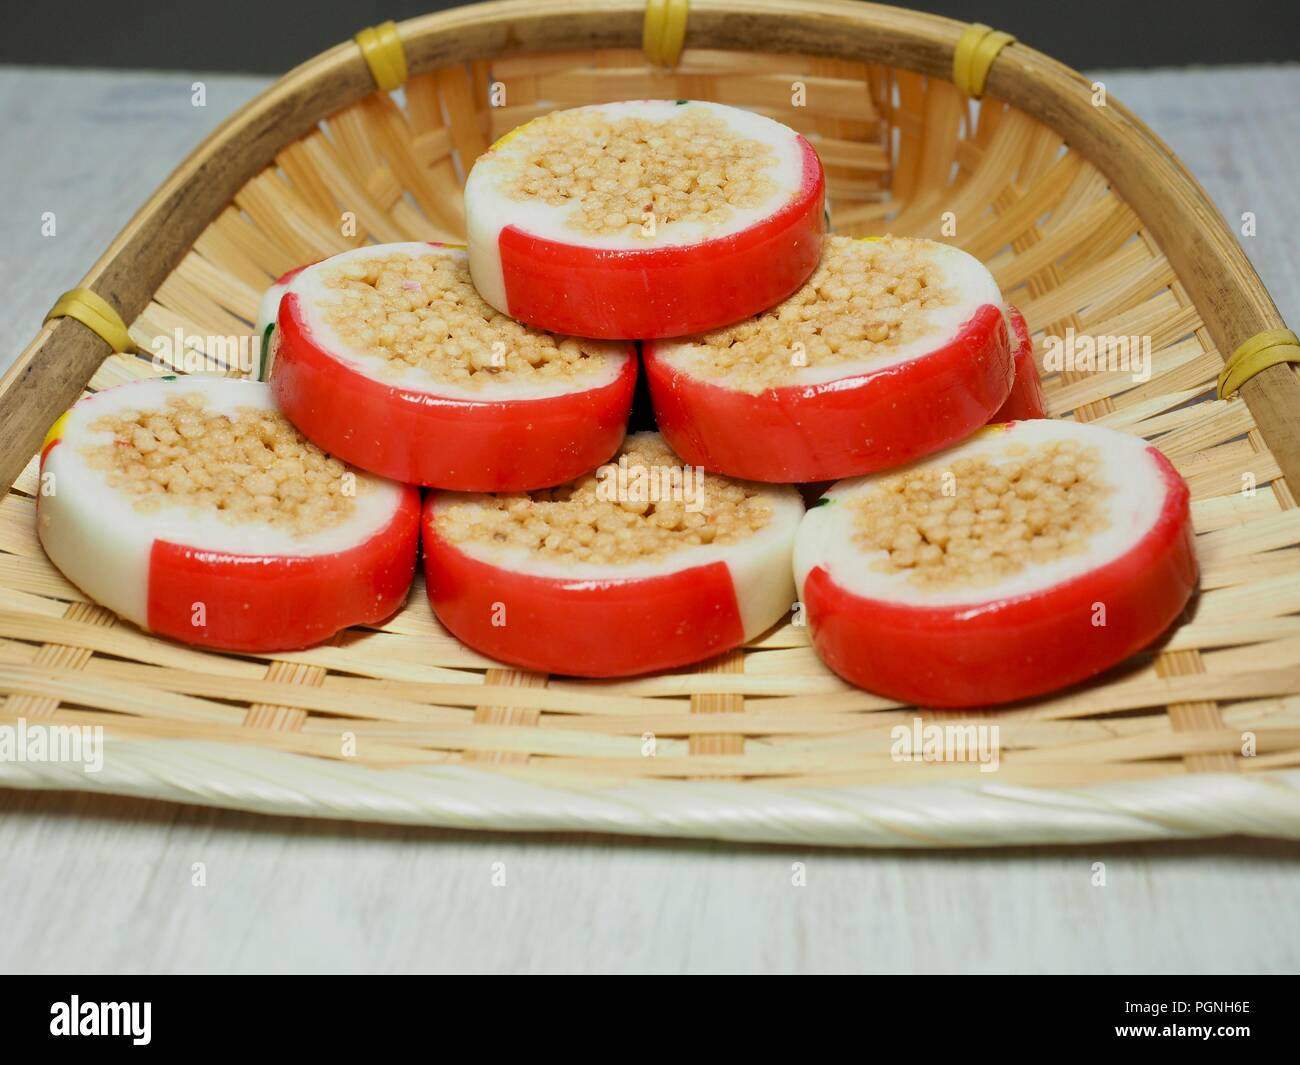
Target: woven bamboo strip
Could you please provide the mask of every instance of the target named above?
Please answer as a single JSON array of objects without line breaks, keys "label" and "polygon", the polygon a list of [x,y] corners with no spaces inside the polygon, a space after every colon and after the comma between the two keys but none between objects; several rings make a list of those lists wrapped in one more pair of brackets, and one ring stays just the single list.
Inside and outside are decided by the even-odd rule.
[{"label": "woven bamboo strip", "polygon": [[[745,735],[737,732],[691,732],[689,739],[689,753],[696,757],[724,754],[729,755],[743,755],[745,751]],[[743,695],[737,691],[727,690],[722,692],[691,694],[691,713],[705,715],[729,714],[741,715],[745,708]],[[725,677],[745,672],[746,656],[742,651],[732,651],[699,668],[704,672],[721,674]]]},{"label": "woven bamboo strip", "polygon": [[[517,708],[512,706],[480,705],[474,711],[473,724],[477,726],[518,726],[522,728],[536,728],[540,722],[541,710],[534,708]],[[488,669],[485,675],[485,685],[491,687],[502,685],[509,687],[545,687],[548,679],[545,675],[516,670]],[[468,762],[508,762],[527,763],[528,755],[523,753],[476,749],[464,751],[464,760]],[[476,730],[476,736],[487,736],[486,730]]]}]

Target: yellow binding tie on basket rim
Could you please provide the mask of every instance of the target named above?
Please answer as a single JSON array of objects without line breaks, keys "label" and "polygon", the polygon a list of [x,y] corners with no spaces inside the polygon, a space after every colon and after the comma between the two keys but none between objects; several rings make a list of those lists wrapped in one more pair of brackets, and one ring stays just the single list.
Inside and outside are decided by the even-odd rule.
[{"label": "yellow binding tie on basket rim", "polygon": [[370,70],[377,88],[385,92],[391,92],[402,86],[407,79],[408,73],[404,50],[395,22],[390,20],[376,26],[366,28],[356,34],[355,39]]},{"label": "yellow binding tie on basket rim", "polygon": [[1285,328],[1279,328],[1258,333],[1238,346],[1226,361],[1224,369],[1218,379],[1218,395],[1220,399],[1226,399],[1241,388],[1245,383],[1265,369],[1281,363],[1300,363],[1300,341],[1295,332]]},{"label": "yellow binding tie on basket rim", "polygon": [[643,30],[643,51],[652,65],[674,67],[678,63],[683,48],[689,7],[688,0],[647,0]]},{"label": "yellow binding tie on basket rim", "polygon": [[953,59],[953,82],[967,96],[978,99],[982,96],[989,71],[995,59],[1004,47],[1016,41],[1014,35],[994,30],[983,23],[972,23],[963,33],[956,46]]},{"label": "yellow binding tie on basket rim", "polygon": [[102,297],[88,288],[76,288],[63,293],[42,321],[44,325],[57,318],[69,317],[79,321],[107,343],[115,353],[124,353],[134,350],[135,346],[126,327],[117,311]]}]

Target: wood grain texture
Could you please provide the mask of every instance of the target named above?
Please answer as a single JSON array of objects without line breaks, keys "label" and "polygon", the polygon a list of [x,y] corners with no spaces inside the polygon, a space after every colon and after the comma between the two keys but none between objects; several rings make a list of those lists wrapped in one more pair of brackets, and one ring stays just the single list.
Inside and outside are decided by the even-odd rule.
[{"label": "wood grain texture", "polygon": [[83,796],[12,795],[0,802],[1,877],[10,929],[0,941],[0,967],[11,972],[273,972],[754,973],[758,972],[989,973],[1295,973],[1300,967],[1300,849],[1263,841],[1023,850],[990,853],[860,854],[811,849],[597,839],[581,836],[525,837],[275,819],[118,799],[109,804]]}]

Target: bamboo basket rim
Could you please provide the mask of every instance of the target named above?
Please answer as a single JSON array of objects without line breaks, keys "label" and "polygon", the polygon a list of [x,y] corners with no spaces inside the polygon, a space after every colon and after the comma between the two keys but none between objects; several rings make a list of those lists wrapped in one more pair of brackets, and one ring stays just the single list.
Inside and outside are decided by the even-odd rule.
[{"label": "bamboo basket rim", "polygon": [[[431,766],[379,770],[274,750],[212,741],[113,739],[113,770],[94,780],[57,765],[0,764],[0,786],[94,790],[273,812],[483,828],[600,831],[872,846],[978,845],[1249,834],[1300,838],[1300,771],[1279,770],[1116,781],[1072,788],[963,783],[816,789],[721,781],[641,781],[585,787],[512,778],[508,767]],[[1251,335],[1283,325],[1278,310],[1217,210],[1177,157],[1143,123],[1114,100],[1102,109],[1089,105],[1082,75],[1019,43],[1002,51],[989,72],[984,92],[1056,130],[1069,126],[1070,145],[1101,172],[1160,246],[1220,351],[1230,351]],[[245,184],[318,122],[373,93],[373,78],[355,42],[345,42],[299,65],[225,120],[166,179],[81,281],[133,321],[188,251],[201,231]],[[954,48],[967,24],[932,15],[848,0],[695,0],[690,7],[688,46],[751,51],[755,40],[779,40],[785,52],[878,63],[950,81]],[[574,51],[639,48],[645,7],[641,0],[497,0],[413,18],[398,25],[411,77],[478,58]],[[13,448],[3,456],[6,489],[13,485],[52,419],[76,398],[106,354],[107,345],[81,325],[59,318],[45,325],[0,383],[0,421]],[[1300,491],[1300,432],[1288,417],[1300,410],[1300,383],[1289,366],[1265,369],[1241,393],[1291,492]]]},{"label": "bamboo basket rim", "polygon": [[398,824],[492,832],[569,832],[846,848],[911,849],[1081,844],[1246,836],[1300,840],[1300,770],[1199,774],[1189,777],[1144,779],[1065,788],[955,782],[921,785],[879,785],[844,788],[801,788],[709,781],[645,781],[584,787],[554,784],[458,765],[381,769],[330,762],[267,748],[245,747],[238,758],[229,758],[227,745],[203,741],[108,739],[112,754],[97,775],[71,765],[0,762],[0,786],[45,791],[80,791],[281,816]]}]

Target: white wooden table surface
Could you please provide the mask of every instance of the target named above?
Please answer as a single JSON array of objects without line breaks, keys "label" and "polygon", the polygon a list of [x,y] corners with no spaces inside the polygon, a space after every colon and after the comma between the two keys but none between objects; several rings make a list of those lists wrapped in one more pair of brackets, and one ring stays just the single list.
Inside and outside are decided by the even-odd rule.
[{"label": "white wooden table surface", "polygon": [[[106,798],[0,792],[0,895],[5,913],[0,971],[627,971],[1294,972],[1300,970],[1300,847],[1266,840],[981,852],[859,853],[580,837],[497,836],[281,819]],[[57,295],[71,287],[174,164],[213,126],[267,82],[251,77],[0,69],[0,368],[26,344]],[[1292,326],[1300,324],[1300,182],[1300,66],[1101,75],[1110,93],[1137,110],[1180,154],[1236,227],[1244,211],[1256,215],[1256,236],[1241,239]],[[207,107],[191,106],[193,81],[206,82]],[[56,235],[42,236],[43,213],[54,212]],[[794,887],[793,863],[805,863],[806,886]],[[1096,862],[1105,862],[1106,886],[1093,886]],[[207,885],[194,887],[196,863],[202,863]]]}]

